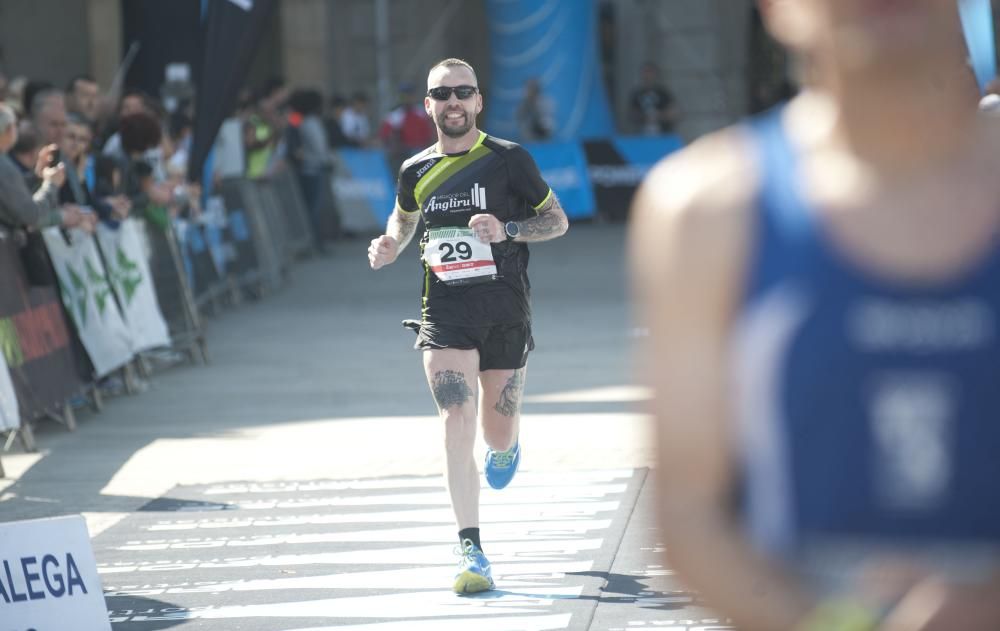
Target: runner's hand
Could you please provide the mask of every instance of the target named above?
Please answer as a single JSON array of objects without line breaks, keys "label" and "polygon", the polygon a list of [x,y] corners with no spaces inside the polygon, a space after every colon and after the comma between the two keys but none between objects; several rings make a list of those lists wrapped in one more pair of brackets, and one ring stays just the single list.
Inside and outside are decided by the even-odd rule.
[{"label": "runner's hand", "polygon": [[373,240],[372,241],[368,251],[369,262],[373,270],[377,270],[395,261],[398,255],[398,242],[392,237],[387,235],[383,235]]},{"label": "runner's hand", "polygon": [[484,243],[498,243],[506,240],[506,235],[503,223],[493,215],[489,214],[477,214],[470,219],[469,226],[473,230],[476,237]]}]

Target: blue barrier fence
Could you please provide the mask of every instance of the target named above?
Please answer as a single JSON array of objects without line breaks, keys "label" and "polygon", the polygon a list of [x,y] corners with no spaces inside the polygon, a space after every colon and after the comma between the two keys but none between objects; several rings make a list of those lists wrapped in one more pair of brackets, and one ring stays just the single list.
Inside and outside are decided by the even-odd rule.
[{"label": "blue barrier fence", "polygon": [[[613,221],[624,220],[632,197],[642,178],[656,162],[684,145],[679,137],[669,135],[649,137],[618,137],[569,142],[530,143],[523,145],[534,158],[544,178],[554,190],[571,220],[587,220],[599,217]],[[337,151],[338,163],[334,173],[332,189],[349,232],[362,232],[382,229],[391,213],[395,197],[395,174],[390,173],[384,154],[376,150],[347,149]]]}]

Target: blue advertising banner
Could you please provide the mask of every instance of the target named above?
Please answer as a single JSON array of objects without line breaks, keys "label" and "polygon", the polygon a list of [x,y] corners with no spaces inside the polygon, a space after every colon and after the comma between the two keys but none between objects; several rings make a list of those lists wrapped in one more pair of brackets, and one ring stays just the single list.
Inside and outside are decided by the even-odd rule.
[{"label": "blue advertising banner", "polygon": [[588,171],[597,203],[598,212],[609,221],[626,221],[633,196],[646,173],[662,158],[683,146],[682,140],[678,136],[666,135],[664,136],[620,137],[584,141],[584,148],[588,164]]},{"label": "blue advertising banner", "polygon": [[591,0],[568,2],[561,0],[486,0],[490,32],[492,82],[485,96],[485,130],[500,137],[520,141],[515,114],[523,96],[525,82],[537,78],[543,95],[548,98],[553,108],[555,127],[553,138],[563,140],[613,135],[614,127],[601,77],[596,28],[596,4]]},{"label": "blue advertising banner", "polygon": [[343,220],[343,230],[348,231],[363,231],[378,227],[384,227],[394,207],[395,195],[395,179],[389,170],[384,154],[380,151],[356,149],[338,149],[339,164],[334,176],[332,186]]},{"label": "blue advertising banner", "polygon": [[996,49],[994,34],[993,12],[990,0],[960,0],[959,5],[960,15],[971,64],[981,91],[985,91],[986,85],[995,78],[997,70]]},{"label": "blue advertising banner", "polygon": [[595,215],[595,200],[587,168],[587,161],[579,143],[568,142],[566,143],[531,143],[523,145],[535,160],[543,177],[558,197],[570,220],[588,219]]},{"label": "blue advertising banner", "polygon": [[660,160],[669,154],[682,148],[684,143],[678,135],[663,135],[661,136],[646,136],[616,137],[612,139],[613,144],[617,151],[629,164],[641,168],[644,172],[648,170]]}]

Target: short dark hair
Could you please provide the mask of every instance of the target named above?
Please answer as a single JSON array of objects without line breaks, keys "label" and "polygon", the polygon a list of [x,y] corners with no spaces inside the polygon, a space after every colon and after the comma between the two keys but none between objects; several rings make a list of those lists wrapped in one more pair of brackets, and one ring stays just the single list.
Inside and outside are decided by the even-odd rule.
[{"label": "short dark hair", "polygon": [[43,81],[29,80],[25,85],[22,97],[22,110],[27,117],[33,115],[32,108],[37,96],[42,93],[50,91],[55,89],[53,84],[47,81]]},{"label": "short dark hair", "polygon": [[17,141],[11,149],[10,153],[20,155],[38,149],[41,143],[37,133],[30,125],[20,125],[18,129],[18,137]]},{"label": "short dark hair", "polygon": [[155,108],[152,107],[153,100],[151,96],[143,90],[136,88],[129,88],[124,90],[118,101],[118,109],[120,110],[122,104],[126,98],[133,97],[139,98],[143,103],[146,108],[151,110]]},{"label": "short dark hair", "polygon": [[305,116],[310,115],[319,114],[322,110],[322,105],[323,101],[321,93],[316,89],[299,89],[295,91],[290,95],[288,103],[289,107],[294,111]]},{"label": "short dark hair", "polygon": [[66,88],[66,92],[71,93],[75,92],[76,86],[77,83],[82,81],[96,84],[97,82],[92,76],[85,74],[81,74],[75,76],[68,81]]},{"label": "short dark hair", "polygon": [[92,123],[76,112],[67,112],[67,124],[87,127],[94,134],[94,129]]},{"label": "short dark hair", "polygon": [[159,121],[154,115],[144,112],[138,112],[122,117],[119,130],[122,146],[127,155],[136,152],[143,152],[158,145],[162,136],[162,131]]},{"label": "short dark hair", "polygon": [[474,68],[467,61],[457,58],[448,58],[438,62],[428,71],[428,75],[439,67],[466,67],[472,74],[478,86],[478,77]]}]

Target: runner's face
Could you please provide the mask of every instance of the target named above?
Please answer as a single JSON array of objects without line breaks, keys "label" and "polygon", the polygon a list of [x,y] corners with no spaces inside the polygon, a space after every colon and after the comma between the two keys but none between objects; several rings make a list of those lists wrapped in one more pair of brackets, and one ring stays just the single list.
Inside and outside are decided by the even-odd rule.
[{"label": "runner's face", "polygon": [[[463,100],[452,93],[446,101],[438,101],[428,96],[424,98],[425,109],[442,134],[454,138],[462,137],[475,126],[476,117],[482,110],[482,95],[478,92]],[[463,66],[438,67],[429,74],[427,85],[429,89],[437,87],[474,86],[478,85],[475,77],[471,71]]]},{"label": "runner's face", "polygon": [[888,61],[894,63],[907,58],[920,58],[939,53],[953,44],[957,30],[957,14],[955,3],[942,0],[759,0],[767,14],[769,25],[776,36],[791,48],[826,59],[848,62],[855,66],[873,66]]}]

